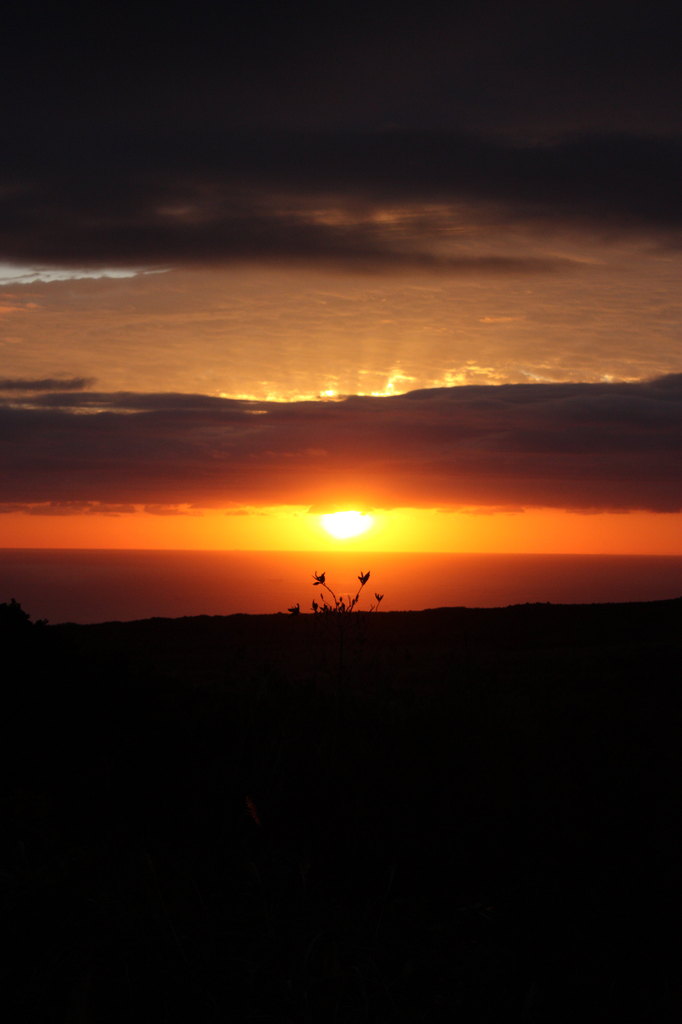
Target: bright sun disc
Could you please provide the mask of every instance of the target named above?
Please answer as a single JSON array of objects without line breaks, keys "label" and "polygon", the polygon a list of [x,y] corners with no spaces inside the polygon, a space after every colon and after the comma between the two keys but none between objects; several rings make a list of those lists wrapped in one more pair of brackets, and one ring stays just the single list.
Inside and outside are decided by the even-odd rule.
[{"label": "bright sun disc", "polygon": [[357,536],[367,531],[373,524],[373,519],[370,515],[356,511],[341,511],[320,516],[320,523],[329,534],[338,539],[346,539]]}]

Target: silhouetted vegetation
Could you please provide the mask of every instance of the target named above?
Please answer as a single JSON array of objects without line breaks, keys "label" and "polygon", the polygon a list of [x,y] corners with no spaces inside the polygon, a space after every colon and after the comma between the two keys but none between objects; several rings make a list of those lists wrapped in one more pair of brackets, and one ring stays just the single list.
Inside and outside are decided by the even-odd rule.
[{"label": "silhouetted vegetation", "polygon": [[4,684],[12,699],[11,721],[3,721],[3,919],[8,930],[1,982],[8,1019],[51,1021],[278,1022],[480,1022],[671,1021],[677,1017],[673,988],[678,966],[668,938],[677,873],[676,831],[681,601],[619,606],[523,606],[498,610],[454,609],[377,615],[339,694],[336,684],[337,655],[319,615],[205,617],[82,626],[18,627],[32,638]]},{"label": "silhouetted vegetation", "polygon": [[[366,631],[360,626],[359,603],[364,588],[369,580],[371,573],[360,571],[358,577],[359,587],[354,595],[337,595],[326,580],[326,572],[313,572],[313,587],[321,587],[319,602],[313,598],[311,608],[313,614],[325,617],[330,616],[333,623],[333,632],[326,632],[324,639],[334,645],[337,653],[336,684],[337,688],[343,684],[348,670],[348,623],[351,616],[354,624],[353,644],[356,662],[366,640]],[[375,600],[368,608],[366,614],[377,611],[384,595],[375,593]],[[300,602],[288,609],[290,614],[296,615],[300,614]]]},{"label": "silhouetted vegetation", "polygon": [[[312,610],[314,614],[330,614],[343,615],[352,613],[356,610],[360,600],[362,592],[371,575],[369,571],[365,573],[361,570],[358,578],[359,586],[354,596],[348,595],[337,596],[326,580],[326,572],[313,574],[313,586],[320,586],[322,597],[321,603],[313,599]],[[375,603],[370,605],[369,612],[375,611],[383,599],[383,595],[375,593]],[[322,590],[326,591],[326,595],[322,594]]]},{"label": "silhouetted vegetation", "polygon": [[19,602],[13,598],[8,602],[0,603],[0,636],[4,639],[10,637],[23,636],[33,627],[41,627],[47,624],[47,620],[38,620],[35,624],[31,620],[30,615],[24,611]]}]

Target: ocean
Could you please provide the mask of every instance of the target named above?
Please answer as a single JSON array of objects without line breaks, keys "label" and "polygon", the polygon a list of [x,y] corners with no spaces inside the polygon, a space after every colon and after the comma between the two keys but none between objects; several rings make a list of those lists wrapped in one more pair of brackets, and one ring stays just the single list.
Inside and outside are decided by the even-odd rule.
[{"label": "ocean", "polygon": [[313,587],[312,573],[326,571],[327,580],[339,595],[355,591],[359,572],[372,572],[359,608],[367,608],[377,592],[385,595],[380,608],[388,612],[443,607],[498,607],[527,603],[593,603],[661,600],[682,596],[682,556],[642,556],[455,554],[260,552],[58,549],[0,549],[0,603],[14,597],[34,619],[44,618],[53,623],[67,622],[88,623],[156,617],[278,613],[298,603],[305,612],[320,592]]}]

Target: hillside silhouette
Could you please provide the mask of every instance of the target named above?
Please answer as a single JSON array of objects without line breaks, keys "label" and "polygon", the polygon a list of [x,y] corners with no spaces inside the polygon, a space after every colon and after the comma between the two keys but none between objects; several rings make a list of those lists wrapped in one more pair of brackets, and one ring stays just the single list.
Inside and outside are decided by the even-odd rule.
[{"label": "hillside silhouette", "polygon": [[677,873],[680,624],[682,600],[641,604],[454,609],[351,616],[340,666],[332,618],[302,614],[161,619],[84,626],[35,624],[15,609],[0,619],[0,634],[8,659],[2,741],[4,817],[8,825],[2,863],[9,944],[2,968],[3,1000],[14,1019],[120,1021],[434,1022],[471,1021],[677,1020],[675,957],[668,938]]}]

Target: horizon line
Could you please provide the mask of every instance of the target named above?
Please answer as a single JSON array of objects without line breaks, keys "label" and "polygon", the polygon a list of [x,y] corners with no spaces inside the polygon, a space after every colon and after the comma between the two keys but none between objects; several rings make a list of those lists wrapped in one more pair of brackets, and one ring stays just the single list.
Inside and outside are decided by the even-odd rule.
[{"label": "horizon line", "polygon": [[682,552],[653,553],[641,552],[609,552],[531,551],[527,552],[509,551],[410,550],[406,551],[385,550],[369,551],[365,549],[332,550],[322,549],[228,548],[184,548],[114,547],[89,547],[45,546],[0,546],[0,552],[25,551],[104,552],[110,553],[121,552],[197,554],[231,554],[246,555],[251,554],[274,555],[322,555],[329,557],[340,555],[355,555],[373,557],[412,555],[441,557],[446,556],[535,557],[560,557],[613,558],[629,557],[636,558],[682,558]]}]

